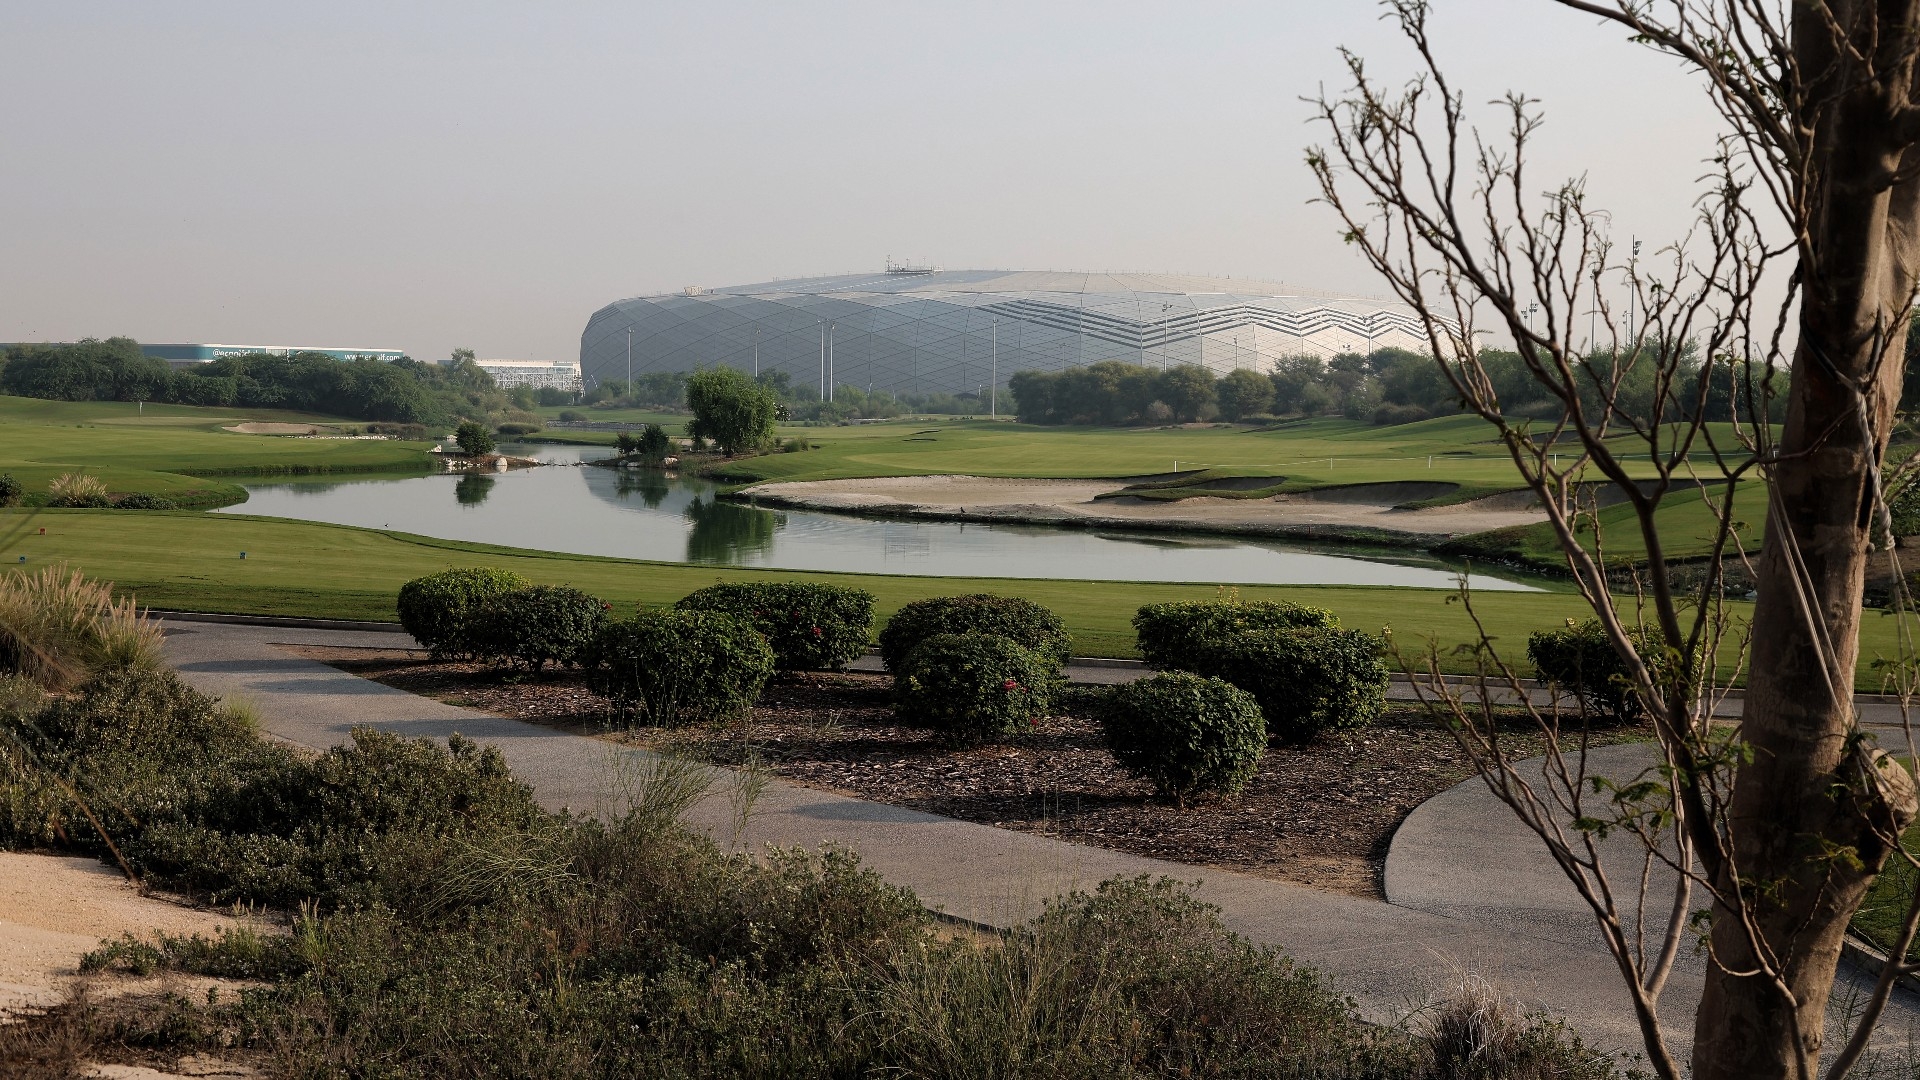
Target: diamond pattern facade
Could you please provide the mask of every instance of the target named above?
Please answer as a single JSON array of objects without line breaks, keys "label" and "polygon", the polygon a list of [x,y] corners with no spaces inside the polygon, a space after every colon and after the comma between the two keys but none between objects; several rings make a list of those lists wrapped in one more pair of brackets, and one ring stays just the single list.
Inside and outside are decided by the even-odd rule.
[{"label": "diamond pattern facade", "polygon": [[897,271],[794,280],[619,300],[594,313],[581,337],[580,370],[588,385],[626,379],[630,352],[633,376],[725,364],[747,372],[785,370],[797,386],[831,383],[897,393],[958,393],[983,390],[996,373],[1001,384],[1020,370],[1053,370],[1117,359],[1157,367],[1196,363],[1222,374],[1240,367],[1264,370],[1275,356],[1309,353],[1323,355],[1388,347],[1426,349],[1417,317],[1401,304],[1317,294],[1273,283],[1188,276],[1044,272]]}]

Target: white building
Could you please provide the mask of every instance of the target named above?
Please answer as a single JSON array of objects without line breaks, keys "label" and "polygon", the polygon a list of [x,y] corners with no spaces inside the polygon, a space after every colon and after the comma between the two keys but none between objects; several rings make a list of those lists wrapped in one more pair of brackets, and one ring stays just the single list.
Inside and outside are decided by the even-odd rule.
[{"label": "white building", "polygon": [[491,375],[498,386],[506,390],[520,386],[530,386],[537,389],[554,388],[573,393],[580,393],[582,385],[578,363],[574,361],[544,361],[509,359],[479,359],[474,362]]}]

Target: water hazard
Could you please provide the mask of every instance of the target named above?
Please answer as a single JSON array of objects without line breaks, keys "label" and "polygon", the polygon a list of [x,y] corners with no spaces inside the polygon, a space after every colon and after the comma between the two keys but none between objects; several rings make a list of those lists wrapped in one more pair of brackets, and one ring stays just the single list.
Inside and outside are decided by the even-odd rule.
[{"label": "water hazard", "polygon": [[[639,470],[581,467],[530,468],[502,474],[244,481],[250,499],[223,511],[394,530],[441,538],[569,553],[686,563],[844,572],[1130,581],[1268,584],[1342,584],[1453,588],[1461,566],[1412,552],[1156,533],[1099,532],[1031,526],[870,520],[828,513],[767,510],[717,499],[712,483]],[[530,446],[502,450],[567,465],[606,454],[602,448]],[[1488,574],[1475,570],[1473,586],[1485,590],[1534,590],[1540,585],[1518,574]]]}]

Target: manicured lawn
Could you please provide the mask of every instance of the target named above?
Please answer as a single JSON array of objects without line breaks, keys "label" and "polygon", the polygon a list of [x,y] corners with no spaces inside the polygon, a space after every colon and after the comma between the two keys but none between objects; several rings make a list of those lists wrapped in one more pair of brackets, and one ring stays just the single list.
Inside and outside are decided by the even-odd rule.
[{"label": "manicured lawn", "polygon": [[[1131,617],[1140,604],[1169,599],[1206,599],[1218,594],[1215,586],[1006,579],[821,574],[642,562],[496,548],[371,530],[240,516],[116,511],[0,510],[0,562],[16,567],[23,553],[29,569],[61,561],[116,583],[149,605],[179,609],[391,620],[397,587],[409,578],[453,566],[488,565],[509,568],[537,582],[572,584],[618,604],[666,604],[699,587],[723,580],[823,580],[855,585],[875,592],[883,615],[914,598],[981,591],[1024,595],[1055,609],[1067,620],[1082,655],[1133,655]],[[1466,640],[1471,627],[1447,591],[1350,587],[1247,587],[1238,590],[1247,599],[1282,598],[1337,610],[1349,626],[1375,631],[1389,623],[1408,647],[1429,634],[1451,645]],[[1523,650],[1525,634],[1579,613],[1578,599],[1565,593],[1479,595],[1479,608],[1515,650]]]},{"label": "manicured lawn", "polygon": [[0,395],[0,470],[17,478],[31,496],[43,492],[54,477],[73,471],[100,477],[112,493],[151,492],[193,505],[216,505],[239,501],[245,496],[237,486],[209,478],[224,476],[333,471],[424,471],[430,462],[421,452],[428,444],[386,441],[320,440],[242,434],[221,429],[247,421],[302,423],[343,423],[335,418],[273,410],[218,409],[115,402],[57,402]]}]

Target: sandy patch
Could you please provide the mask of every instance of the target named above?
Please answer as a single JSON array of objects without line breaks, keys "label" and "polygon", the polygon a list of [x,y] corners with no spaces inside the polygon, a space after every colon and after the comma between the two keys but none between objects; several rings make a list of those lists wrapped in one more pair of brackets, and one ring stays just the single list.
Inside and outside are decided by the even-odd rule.
[{"label": "sandy patch", "polygon": [[271,422],[244,422],[239,424],[225,426],[223,430],[246,434],[267,435],[321,435],[335,430],[324,425]]},{"label": "sandy patch", "polygon": [[[64,1001],[78,976],[82,955],[126,933],[212,934],[236,924],[235,919],[143,893],[115,868],[92,859],[0,852],[0,1017],[13,1010],[46,1008]],[[96,989],[91,996],[97,999],[119,993],[140,992],[161,982],[157,979],[115,980],[113,987]],[[197,993],[203,997],[208,980],[189,980]]]},{"label": "sandy patch", "polygon": [[946,475],[762,484],[745,493],[762,504],[907,516],[962,516],[987,520],[1054,521],[1071,518],[1087,524],[1142,525],[1282,533],[1323,528],[1373,529],[1429,537],[1453,536],[1542,521],[1545,515],[1523,501],[1501,496],[1455,505],[1415,510],[1394,510],[1390,504],[1391,485],[1382,485],[1379,502],[1316,498],[1312,493],[1257,499],[1195,497],[1169,502],[1121,497],[1096,501],[1096,497],[1125,487],[1123,480],[1028,480]]}]

